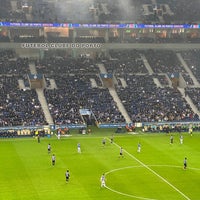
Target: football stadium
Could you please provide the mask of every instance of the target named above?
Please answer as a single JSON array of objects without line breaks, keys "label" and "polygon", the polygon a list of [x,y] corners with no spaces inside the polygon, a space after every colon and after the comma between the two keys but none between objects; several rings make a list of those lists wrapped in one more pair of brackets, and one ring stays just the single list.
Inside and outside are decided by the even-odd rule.
[{"label": "football stadium", "polygon": [[200,200],[200,194],[200,89],[200,0],[122,0],[0,0],[0,149],[1,153],[0,176],[0,200],[132,200]]}]

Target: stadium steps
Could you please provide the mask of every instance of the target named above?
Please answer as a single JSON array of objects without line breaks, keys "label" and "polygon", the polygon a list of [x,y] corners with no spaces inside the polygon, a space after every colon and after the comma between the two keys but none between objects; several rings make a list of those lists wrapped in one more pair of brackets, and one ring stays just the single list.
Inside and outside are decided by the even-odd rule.
[{"label": "stadium steps", "polygon": [[[110,95],[111,95],[116,103],[119,110],[122,114],[124,116],[126,123],[131,123],[131,120],[126,110],[119,97],[114,87],[108,87]],[[98,66],[101,74],[102,73],[107,73],[107,71],[104,65],[102,64],[98,64]]]},{"label": "stadium steps", "polygon": [[172,82],[169,77],[166,73],[164,73],[165,77],[166,78],[168,82],[170,87],[172,87]]},{"label": "stadium steps", "polygon": [[178,88],[178,89],[182,95],[183,98],[185,99],[192,109],[192,110],[195,114],[196,112],[199,117],[200,117],[200,113],[198,109],[194,104],[190,97],[188,96],[189,95],[185,96],[185,92],[184,88]]},{"label": "stadium steps", "polygon": [[150,75],[154,74],[153,73],[153,71],[145,56],[144,55],[140,55],[142,60],[143,60],[143,62]]},{"label": "stadium steps", "polygon": [[49,80],[50,82],[51,89],[57,89],[57,86],[54,79],[51,79]]},{"label": "stadium steps", "polygon": [[41,106],[43,110],[45,117],[46,120],[48,124],[53,124],[53,119],[50,113],[47,103],[46,99],[44,95],[43,89],[37,88],[36,90],[38,97],[39,100],[41,104]]},{"label": "stadium steps", "polygon": [[163,86],[161,85],[159,80],[157,79],[159,78],[153,78],[153,80],[157,87],[163,88]]},{"label": "stadium steps", "polygon": [[183,66],[187,73],[189,73],[190,76],[193,81],[195,87],[200,87],[200,84],[199,83],[192,72],[189,68],[188,66],[182,57],[180,53],[176,53],[177,56],[179,60]]},{"label": "stadium steps", "polygon": [[94,78],[90,78],[90,80],[92,88],[96,88],[97,86],[97,84]]},{"label": "stadium steps", "polygon": [[[39,88],[38,89],[37,87],[36,92],[38,96],[38,98],[40,102],[41,106],[43,110],[43,112],[45,116],[45,118],[48,124],[53,124],[53,120],[48,107],[46,99],[44,95],[43,89]],[[31,74],[37,74],[37,69],[36,71],[35,63],[31,62],[30,64],[29,62],[29,67]]]},{"label": "stadium steps", "polygon": [[24,82],[24,80],[20,79],[18,81],[19,89],[22,90],[26,89]]},{"label": "stadium steps", "polygon": [[126,88],[127,86],[127,84],[125,80],[123,79],[125,78],[119,78],[119,79],[121,82],[123,88]]},{"label": "stadium steps", "polygon": [[113,88],[109,88],[109,91],[111,95],[116,103],[119,110],[121,112],[125,119],[126,123],[131,123],[131,120],[126,110],[119,97],[115,89]]},{"label": "stadium steps", "polygon": [[105,68],[104,64],[98,64],[98,67],[100,71],[100,73],[106,74],[107,72],[106,68]]},{"label": "stadium steps", "polygon": [[32,62],[30,63],[29,64],[29,69],[31,74],[37,74],[37,71],[34,63]]}]

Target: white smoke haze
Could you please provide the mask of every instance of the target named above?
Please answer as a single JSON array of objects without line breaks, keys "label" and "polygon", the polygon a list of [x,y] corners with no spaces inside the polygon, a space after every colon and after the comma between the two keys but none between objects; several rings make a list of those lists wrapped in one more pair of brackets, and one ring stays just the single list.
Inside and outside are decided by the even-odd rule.
[{"label": "white smoke haze", "polygon": [[[174,13],[175,19],[181,22],[187,22],[200,21],[200,0],[42,0],[45,2],[50,2],[54,4],[55,8],[56,17],[59,22],[84,23],[91,23],[106,22],[104,23],[115,22],[119,23],[122,22],[129,23],[141,22],[142,18],[142,4],[154,4],[159,3],[164,4],[168,4],[170,8]],[[102,15],[102,11],[98,10],[99,7],[101,7],[100,4],[104,4],[107,8],[109,14]],[[95,15],[88,11],[90,7],[97,8],[97,14]]]},{"label": "white smoke haze", "polygon": [[122,20],[132,22],[139,20],[139,17],[141,12],[140,8],[141,9],[140,1],[136,0],[138,1],[132,0],[124,0],[122,1],[118,0],[118,2],[119,12],[122,18]]},{"label": "white smoke haze", "polygon": [[89,22],[92,20],[89,11],[89,7],[93,4],[93,0],[58,0],[56,3],[57,12],[58,18],[60,18],[62,22],[63,20],[68,22],[79,23]]},{"label": "white smoke haze", "polygon": [[56,0],[55,5],[57,16],[60,21],[64,21],[76,23],[91,23],[95,21],[93,16],[92,15],[89,11],[90,6],[91,7],[95,7],[96,8],[102,3],[106,5],[107,5],[108,11],[110,11],[110,15],[114,17],[113,18],[112,22],[116,17],[116,21],[129,21],[133,22],[134,20],[138,20],[139,16],[140,7],[140,0]]}]

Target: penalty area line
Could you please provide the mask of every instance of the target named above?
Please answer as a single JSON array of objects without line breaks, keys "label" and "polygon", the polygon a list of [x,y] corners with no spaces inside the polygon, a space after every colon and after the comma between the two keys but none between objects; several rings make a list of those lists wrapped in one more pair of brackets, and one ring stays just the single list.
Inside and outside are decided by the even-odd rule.
[{"label": "penalty area line", "polygon": [[[159,178],[164,182],[170,186],[176,191],[184,197],[185,199],[190,200],[192,200],[177,188],[169,182],[164,178],[149,167],[141,161],[134,156],[124,149],[123,149],[126,154],[128,154],[128,155],[139,163],[144,167],[147,169]],[[113,144],[119,148],[122,147],[117,144],[117,143],[113,142]]]}]

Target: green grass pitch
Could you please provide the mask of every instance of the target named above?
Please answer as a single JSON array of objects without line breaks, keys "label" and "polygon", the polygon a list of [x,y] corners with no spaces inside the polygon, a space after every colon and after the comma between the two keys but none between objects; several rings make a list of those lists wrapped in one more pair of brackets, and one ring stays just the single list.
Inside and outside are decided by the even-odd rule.
[{"label": "green grass pitch", "polygon": [[[200,133],[194,133],[192,137],[187,133],[183,133],[184,139],[183,145],[179,142],[179,133],[173,133],[174,139],[174,143],[170,145],[170,136],[163,133],[157,134],[130,134],[124,133],[120,134],[116,134],[113,129],[94,129],[91,135],[79,135],[77,130],[73,130],[70,137],[62,137],[59,141],[54,135],[50,138],[42,138],[39,144],[35,138],[0,139],[0,200],[62,200],[66,199],[71,200],[138,200],[200,200]],[[100,178],[104,172],[106,175],[106,187],[101,189]],[[70,178],[69,182],[65,182],[65,172],[68,168],[70,172]],[[183,160],[187,156],[188,163],[188,167],[185,171],[183,168]],[[56,164],[52,167],[51,160],[52,153],[56,155]],[[48,155],[47,148],[49,142],[52,147],[52,152]],[[77,153],[77,143],[81,143],[81,149],[82,153]],[[139,141],[141,144],[141,152],[137,153],[137,145]],[[119,157],[120,147],[123,148],[124,157]],[[114,133],[114,143],[110,144],[110,137]],[[107,143],[103,146],[102,141],[105,136]]]}]

